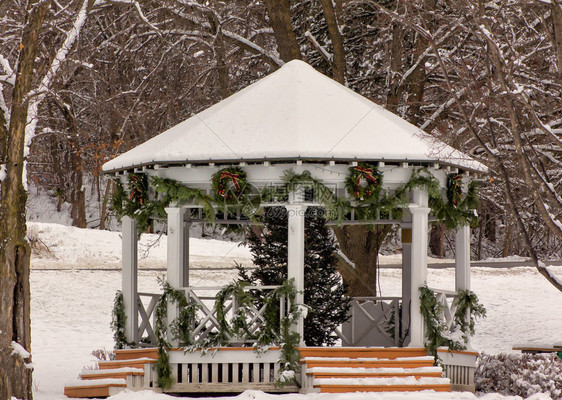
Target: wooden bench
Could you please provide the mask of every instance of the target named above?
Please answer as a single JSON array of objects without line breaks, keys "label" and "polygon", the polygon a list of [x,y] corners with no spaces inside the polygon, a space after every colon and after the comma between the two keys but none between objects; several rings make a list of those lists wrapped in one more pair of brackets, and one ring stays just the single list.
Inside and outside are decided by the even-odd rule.
[{"label": "wooden bench", "polygon": [[556,343],[552,345],[539,344],[535,345],[531,344],[519,345],[515,345],[512,349],[517,351],[521,351],[522,353],[531,354],[557,353],[562,359],[562,343]]}]

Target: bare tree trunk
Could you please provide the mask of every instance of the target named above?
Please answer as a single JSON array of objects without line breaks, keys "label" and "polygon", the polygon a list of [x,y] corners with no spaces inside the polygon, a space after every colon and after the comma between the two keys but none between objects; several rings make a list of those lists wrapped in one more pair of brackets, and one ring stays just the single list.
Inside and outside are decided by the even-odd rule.
[{"label": "bare tree trunk", "polygon": [[514,216],[519,229],[524,239],[530,257],[538,272],[544,277],[555,287],[560,291],[562,291],[562,283],[548,271],[540,261],[529,237],[529,234],[521,217],[518,206],[515,201],[512,188],[508,178],[508,175],[504,165],[500,165],[500,170],[505,181],[505,191],[508,203]]},{"label": "bare tree trunk", "polygon": [[331,0],[321,0],[321,3],[333,48],[333,58],[331,63],[332,67],[333,79],[342,84],[346,83],[345,82],[346,68],[345,53],[343,37],[339,28],[334,10],[334,6]]},{"label": "bare tree trunk", "polygon": [[55,103],[63,115],[67,123],[69,131],[68,139],[70,148],[67,151],[67,165],[70,175],[70,192],[68,197],[71,207],[71,211],[72,225],[81,228],[87,228],[85,205],[85,192],[83,186],[83,170],[80,152],[79,133],[76,118],[73,110],[70,101],[64,103],[57,99]]},{"label": "bare tree trunk", "polygon": [[231,92],[230,90],[229,75],[228,66],[225,60],[225,55],[224,42],[221,34],[220,33],[220,27],[214,15],[209,15],[208,19],[210,24],[212,28],[215,32],[215,39],[213,43],[214,47],[213,48],[217,65],[217,70],[221,92],[221,98],[224,99],[230,96]]},{"label": "bare tree trunk", "polygon": [[267,8],[271,26],[272,26],[278,49],[281,59],[286,62],[295,59],[301,59],[301,55],[300,48],[295,35],[292,25],[290,9],[290,0],[264,0],[265,4]]},{"label": "bare tree trunk", "polygon": [[2,142],[5,146],[6,176],[1,183],[0,214],[0,293],[0,398],[7,399],[14,397],[21,399],[32,399],[32,371],[21,356],[13,353],[12,343],[17,343],[29,352],[31,348],[29,269],[30,265],[30,248],[26,238],[26,230],[25,209],[27,197],[23,184],[25,133],[28,106],[27,99],[32,83],[36,55],[39,42],[39,34],[51,2],[30,1],[28,5],[28,14],[22,37],[15,84],[13,94],[9,128],[0,133],[8,135]]},{"label": "bare tree trunk", "polygon": [[430,234],[429,246],[431,253],[437,257],[442,258],[444,257],[445,249],[445,237],[446,229],[443,223],[438,222],[433,225]]},{"label": "bare tree trunk", "polygon": [[558,74],[561,79],[562,77],[562,0],[551,0],[551,15],[553,26],[554,36],[554,40],[557,60]]},{"label": "bare tree trunk", "polygon": [[401,99],[404,86],[399,83],[401,78],[400,70],[403,64],[402,60],[404,51],[403,47],[404,43],[404,30],[399,23],[395,23],[393,30],[393,36],[391,48],[389,71],[387,81],[388,81],[389,93],[386,104],[386,108],[395,113],[396,113]]},{"label": "bare tree trunk", "polygon": [[109,198],[113,185],[112,186],[113,180],[109,179],[108,178],[106,185],[105,191],[104,191],[100,214],[100,224],[99,228],[100,230],[104,230],[106,226],[105,225],[105,221],[107,217],[107,210]]},{"label": "bare tree trunk", "polygon": [[391,225],[377,225],[373,227],[362,225],[353,225],[349,226],[334,227],[334,232],[337,238],[341,250],[346,257],[353,262],[354,267],[341,259],[337,266],[338,270],[342,276],[348,294],[353,297],[370,296],[376,296],[376,283],[378,251],[384,239],[391,229]]}]

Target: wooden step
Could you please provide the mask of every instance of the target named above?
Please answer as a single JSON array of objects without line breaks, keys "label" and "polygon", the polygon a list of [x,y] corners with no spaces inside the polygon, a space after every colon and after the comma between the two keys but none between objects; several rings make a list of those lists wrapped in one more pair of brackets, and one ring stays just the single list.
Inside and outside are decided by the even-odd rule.
[{"label": "wooden step", "polygon": [[158,359],[158,353],[157,355],[158,348],[141,348],[139,349],[126,349],[114,350],[116,360],[127,360],[143,358],[147,358]]},{"label": "wooden step", "polygon": [[345,373],[331,372],[308,372],[307,370],[307,375],[310,375],[314,378],[337,378],[341,377],[350,378],[360,378],[383,377],[405,377],[412,376],[416,378],[427,377],[441,377],[443,373],[441,372],[394,372],[380,373],[358,372],[349,372]]},{"label": "wooden step", "polygon": [[125,368],[144,368],[144,364],[151,364],[156,362],[156,359],[146,357],[141,358],[124,360],[99,361],[98,366],[100,370],[110,369]]},{"label": "wooden step", "polygon": [[323,367],[342,368],[394,368],[409,368],[428,367],[433,366],[434,361],[432,357],[425,357],[402,359],[398,360],[394,359],[357,359],[335,358],[329,358],[310,358],[302,359],[300,363],[306,363],[307,368]]},{"label": "wooden step", "polygon": [[313,386],[320,389],[321,392],[334,393],[338,393],[352,391],[407,391],[433,390],[438,391],[450,391],[450,382],[447,378],[435,377],[428,377],[414,378],[413,376],[401,377],[391,376],[393,377],[359,378],[348,378],[350,377],[341,378],[315,379]]},{"label": "wooden step", "polygon": [[299,349],[302,358],[309,357],[337,357],[360,358],[378,358],[393,359],[405,357],[413,357],[428,356],[427,351],[423,348],[362,348],[342,347],[338,348],[307,347]]},{"label": "wooden step", "polygon": [[106,378],[115,379],[126,379],[126,377],[132,375],[136,375],[140,376],[144,375],[144,369],[140,368],[136,368],[124,367],[125,368],[106,369],[102,369],[85,371],[80,374],[80,379],[85,380],[108,379]]},{"label": "wooden step", "polygon": [[366,392],[411,392],[427,390],[432,390],[438,392],[450,392],[450,385],[316,385],[313,387],[320,389],[320,393],[331,393]]},{"label": "wooden step", "polygon": [[96,398],[112,396],[125,390],[127,385],[125,379],[101,379],[94,381],[81,381],[67,385],[64,389],[64,395],[70,398]]}]

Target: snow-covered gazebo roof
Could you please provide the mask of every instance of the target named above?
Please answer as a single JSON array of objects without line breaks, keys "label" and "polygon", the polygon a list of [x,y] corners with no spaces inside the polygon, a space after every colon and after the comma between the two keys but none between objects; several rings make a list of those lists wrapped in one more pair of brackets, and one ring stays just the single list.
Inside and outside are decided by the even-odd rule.
[{"label": "snow-covered gazebo roof", "polygon": [[396,115],[320,73],[303,61],[294,60],[286,64],[277,71],[116,158],[103,165],[104,172],[114,172],[155,165],[203,164],[301,160],[305,161],[375,161],[386,162],[433,163],[478,173],[487,171],[485,166],[466,155],[439,141]]}]

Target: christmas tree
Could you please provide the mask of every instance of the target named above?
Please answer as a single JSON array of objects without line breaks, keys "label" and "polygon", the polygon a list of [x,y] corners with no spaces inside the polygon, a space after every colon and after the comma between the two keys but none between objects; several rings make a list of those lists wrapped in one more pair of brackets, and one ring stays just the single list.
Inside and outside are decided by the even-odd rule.
[{"label": "christmas tree", "polygon": [[[333,345],[337,338],[334,331],[338,326],[348,318],[347,314],[350,307],[350,298],[346,296],[342,280],[335,268],[337,260],[337,245],[322,215],[322,208],[309,208],[305,217],[305,264],[304,275],[305,279],[304,302],[310,308],[304,321],[304,342],[309,346]],[[287,248],[288,234],[287,229],[288,217],[284,207],[267,208],[263,218],[264,226],[261,232],[257,233],[253,231],[248,234],[248,240],[256,269],[250,272],[240,266],[240,279],[251,282],[256,285],[280,285],[287,277]]]}]

